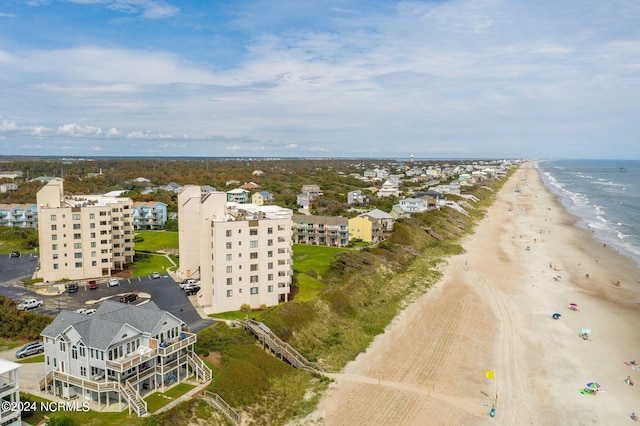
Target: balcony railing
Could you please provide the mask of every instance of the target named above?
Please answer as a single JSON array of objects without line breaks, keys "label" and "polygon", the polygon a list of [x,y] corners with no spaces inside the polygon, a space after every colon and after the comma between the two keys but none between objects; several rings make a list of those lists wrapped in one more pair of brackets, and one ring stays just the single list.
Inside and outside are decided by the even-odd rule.
[{"label": "balcony railing", "polygon": [[156,356],[166,356],[196,343],[197,337],[194,333],[181,332],[185,337],[183,338],[179,337],[167,342],[168,344],[164,347],[157,343],[155,339],[151,339],[151,345],[155,346],[156,343],[157,347],[144,348],[144,352],[139,352],[137,351],[124,358],[113,360],[107,360],[106,363],[107,367],[115,371],[123,372],[151,359]]}]

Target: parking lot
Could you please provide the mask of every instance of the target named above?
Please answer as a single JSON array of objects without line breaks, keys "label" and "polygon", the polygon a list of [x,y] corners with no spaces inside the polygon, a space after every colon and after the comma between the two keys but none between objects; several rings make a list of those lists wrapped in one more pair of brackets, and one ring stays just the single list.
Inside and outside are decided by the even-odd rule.
[{"label": "parking lot", "polygon": [[[107,278],[98,280],[99,284],[97,289],[89,290],[82,284],[76,293],[63,292],[53,296],[44,296],[36,294],[27,287],[20,284],[20,280],[31,278],[36,269],[38,262],[23,254],[18,258],[11,258],[8,253],[0,255],[0,294],[13,299],[18,303],[28,298],[36,298],[44,301],[44,306],[30,311],[37,313],[55,316],[63,309],[74,310],[81,308],[97,308],[101,301],[111,298],[118,300],[122,294],[136,291],[150,295],[152,300],[158,307],[171,313],[186,323],[190,331],[197,332],[214,321],[201,318],[184,292],[174,280],[166,274],[161,274],[160,278],[152,280],[151,276],[120,280],[119,286],[107,287]],[[135,303],[145,303],[147,299],[143,298]],[[49,292],[56,293],[52,288]]]}]

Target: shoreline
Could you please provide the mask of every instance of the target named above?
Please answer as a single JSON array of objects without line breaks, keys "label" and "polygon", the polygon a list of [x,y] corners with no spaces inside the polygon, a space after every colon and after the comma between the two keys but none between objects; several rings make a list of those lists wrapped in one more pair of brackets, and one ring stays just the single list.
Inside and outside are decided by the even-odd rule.
[{"label": "shoreline", "polygon": [[[636,382],[640,374],[623,363],[640,356],[640,292],[634,282],[640,274],[635,262],[594,240],[590,232],[574,225],[575,218],[568,213],[555,195],[546,187],[533,163],[526,163],[519,168],[504,185],[486,216],[462,243],[466,253],[446,259],[448,264],[441,279],[425,294],[399,314],[379,337],[339,374],[312,417],[318,422],[331,425],[364,424],[424,425],[427,418],[431,424],[484,424],[489,421],[489,410],[496,405],[496,420],[501,424],[608,424],[626,422],[631,411],[640,411],[639,386],[629,386],[623,381],[629,374]],[[590,381],[600,382],[604,390],[596,397],[579,392]],[[577,337],[582,326],[592,330],[591,340],[585,341]],[[487,370],[495,371],[495,380],[484,377]],[[581,311],[568,310],[569,303],[577,303]],[[562,313],[559,320],[550,319],[553,312]],[[612,284],[620,278],[620,287]]]}]

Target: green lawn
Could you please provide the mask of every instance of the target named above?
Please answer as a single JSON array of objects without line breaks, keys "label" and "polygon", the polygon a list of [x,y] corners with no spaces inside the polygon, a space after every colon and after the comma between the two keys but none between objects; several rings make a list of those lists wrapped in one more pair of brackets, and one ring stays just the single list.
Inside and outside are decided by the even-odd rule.
[{"label": "green lawn", "polygon": [[314,246],[295,244],[293,246],[293,268],[294,272],[303,272],[313,270],[320,275],[323,275],[328,269],[330,265],[334,260],[334,256],[339,253],[350,251],[350,249],[321,246]]},{"label": "green lawn", "polygon": [[161,274],[165,274],[167,268],[172,268],[173,266],[165,256],[147,253],[136,253],[134,267],[132,277],[146,276],[151,274],[153,272],[158,272]]},{"label": "green lawn", "polygon": [[149,231],[141,230],[135,232],[135,237],[142,237],[144,241],[136,243],[134,249],[137,251],[141,251],[156,252],[163,249],[178,249],[178,232],[160,231]]},{"label": "green lawn", "polygon": [[318,280],[300,272],[297,276],[299,287],[299,292],[295,296],[295,300],[300,302],[309,301],[315,299],[318,293],[324,288],[324,284]]},{"label": "green lawn", "polygon": [[156,392],[143,399],[147,402],[148,407],[148,411],[152,413],[163,407],[169,403],[182,396],[194,388],[196,386],[184,383],[180,383],[165,392],[164,394],[160,392]]},{"label": "green lawn", "polygon": [[[72,419],[77,425],[106,426],[125,425],[130,426],[140,424],[140,419],[135,416],[129,416],[128,411],[116,412],[101,412],[89,410],[85,412],[81,404],[78,410],[57,411],[45,412],[37,411],[34,416],[22,419],[32,424],[36,424],[45,415],[50,418],[61,417],[67,417]],[[24,400],[26,396],[30,401],[35,401],[39,407],[39,402],[50,403],[51,401],[41,397],[21,392],[21,399]]]},{"label": "green lawn", "polygon": [[21,364],[40,363],[44,363],[44,354],[34,356],[18,360],[17,363]]}]

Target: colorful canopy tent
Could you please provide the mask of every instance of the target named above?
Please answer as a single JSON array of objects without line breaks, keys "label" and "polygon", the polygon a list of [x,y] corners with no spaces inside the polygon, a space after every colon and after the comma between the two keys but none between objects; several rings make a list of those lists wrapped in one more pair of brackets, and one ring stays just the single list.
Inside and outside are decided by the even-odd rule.
[{"label": "colorful canopy tent", "polygon": [[561,314],[559,313],[553,313],[552,316],[553,319],[559,319],[561,316]]}]

